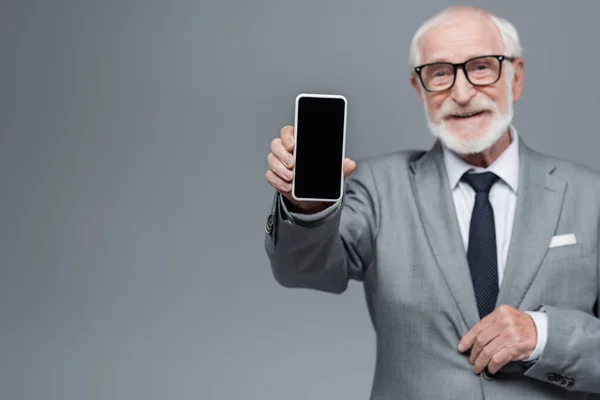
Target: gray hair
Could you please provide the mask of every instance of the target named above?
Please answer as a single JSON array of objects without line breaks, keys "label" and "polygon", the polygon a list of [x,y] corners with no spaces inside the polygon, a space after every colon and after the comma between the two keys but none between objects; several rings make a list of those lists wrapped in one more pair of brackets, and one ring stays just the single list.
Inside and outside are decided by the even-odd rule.
[{"label": "gray hair", "polygon": [[[500,32],[504,46],[504,55],[511,57],[522,57],[523,49],[520,43],[518,32],[514,25],[508,21],[502,18],[483,10],[472,7],[466,7],[472,10],[477,10],[486,14],[491,18]],[[434,16],[422,24],[416,32],[411,43],[409,53],[409,65],[411,72],[420,62],[421,55],[420,52],[420,45],[419,41],[424,34],[441,22],[451,13],[463,7],[449,7]]]}]

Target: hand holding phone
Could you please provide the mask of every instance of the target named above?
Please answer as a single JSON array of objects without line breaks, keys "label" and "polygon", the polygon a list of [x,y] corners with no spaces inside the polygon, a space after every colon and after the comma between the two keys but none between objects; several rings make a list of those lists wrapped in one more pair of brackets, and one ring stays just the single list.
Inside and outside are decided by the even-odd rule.
[{"label": "hand holding phone", "polygon": [[281,129],[280,136],[271,142],[271,151],[267,158],[269,166],[266,176],[267,181],[277,190],[300,212],[311,213],[323,210],[343,196],[343,181],[356,169],[356,163],[345,157],[345,141],[347,100],[341,95],[324,95],[302,94],[296,97],[296,108],[295,127],[287,126]]}]

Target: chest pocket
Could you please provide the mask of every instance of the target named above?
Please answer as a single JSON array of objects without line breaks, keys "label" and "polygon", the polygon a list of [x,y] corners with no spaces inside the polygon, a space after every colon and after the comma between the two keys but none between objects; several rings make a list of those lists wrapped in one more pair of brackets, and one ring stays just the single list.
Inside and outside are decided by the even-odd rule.
[{"label": "chest pocket", "polygon": [[546,254],[543,263],[550,263],[558,261],[573,259],[588,257],[594,254],[589,245],[585,243],[576,243],[574,244],[568,244],[560,245],[553,247],[549,247]]}]

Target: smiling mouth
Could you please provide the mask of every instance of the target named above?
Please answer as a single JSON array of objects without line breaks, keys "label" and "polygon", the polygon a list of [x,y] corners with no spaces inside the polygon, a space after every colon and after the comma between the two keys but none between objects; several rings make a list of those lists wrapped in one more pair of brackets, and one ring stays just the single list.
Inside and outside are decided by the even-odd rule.
[{"label": "smiling mouth", "polygon": [[466,119],[478,116],[483,114],[486,111],[478,111],[476,112],[466,113],[462,114],[458,114],[450,115],[449,118],[462,119]]}]

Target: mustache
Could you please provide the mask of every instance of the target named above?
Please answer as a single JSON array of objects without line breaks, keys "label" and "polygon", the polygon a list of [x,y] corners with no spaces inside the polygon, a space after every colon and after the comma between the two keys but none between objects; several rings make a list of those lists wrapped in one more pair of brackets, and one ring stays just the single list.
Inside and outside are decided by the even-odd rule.
[{"label": "mustache", "polygon": [[495,102],[488,98],[477,98],[479,99],[474,99],[466,106],[461,106],[451,99],[446,100],[442,105],[439,112],[439,117],[444,118],[454,116],[467,116],[486,111],[494,113],[498,113],[498,108]]}]

